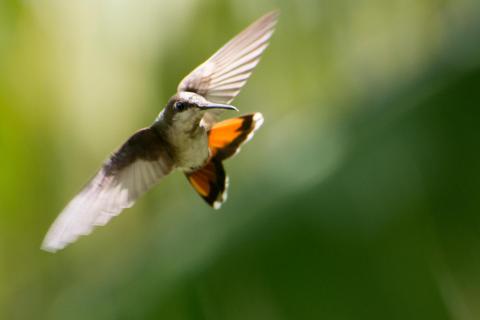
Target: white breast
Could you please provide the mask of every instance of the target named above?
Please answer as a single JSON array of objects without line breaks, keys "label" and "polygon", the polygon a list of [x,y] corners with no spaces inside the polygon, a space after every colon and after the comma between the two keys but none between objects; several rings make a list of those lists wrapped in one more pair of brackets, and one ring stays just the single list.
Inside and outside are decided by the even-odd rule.
[{"label": "white breast", "polygon": [[173,130],[169,132],[169,140],[174,147],[176,152],[176,167],[183,171],[191,171],[194,169],[202,167],[205,164],[209,157],[208,136],[205,130],[200,126],[199,129],[194,136],[182,133],[177,130]]}]

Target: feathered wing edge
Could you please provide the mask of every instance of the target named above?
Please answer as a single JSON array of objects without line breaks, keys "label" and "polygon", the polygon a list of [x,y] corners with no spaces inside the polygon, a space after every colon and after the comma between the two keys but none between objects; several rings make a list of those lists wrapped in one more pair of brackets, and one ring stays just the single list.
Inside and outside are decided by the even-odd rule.
[{"label": "feathered wing edge", "polygon": [[54,252],[73,242],[80,236],[89,234],[97,226],[103,226],[126,208],[131,207],[139,196],[147,191],[172,170],[171,160],[163,153],[158,153],[158,159],[147,160],[142,153],[145,149],[147,142],[162,143],[153,139],[157,136],[149,129],[143,129],[132,136],[110,159],[103,167],[77,195],[70,201],[51,226],[42,244],[42,249],[47,251]]},{"label": "feathered wing edge", "polygon": [[197,93],[203,96],[208,100],[213,102],[229,104],[237,95],[250,76],[254,68],[258,63],[262,54],[268,46],[268,41],[272,35],[279,16],[279,11],[273,11],[263,16],[256,21],[228,42],[206,61],[194,70],[181,81],[178,87],[178,91],[188,91]]}]

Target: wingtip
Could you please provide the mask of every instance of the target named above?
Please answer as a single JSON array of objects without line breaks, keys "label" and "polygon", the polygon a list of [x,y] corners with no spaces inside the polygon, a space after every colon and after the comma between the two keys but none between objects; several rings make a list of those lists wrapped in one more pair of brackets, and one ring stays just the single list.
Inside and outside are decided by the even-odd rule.
[{"label": "wingtip", "polygon": [[277,8],[270,11],[263,15],[259,20],[268,20],[272,21],[273,24],[276,24],[278,21],[279,17],[281,13],[281,10]]},{"label": "wingtip", "polygon": [[268,15],[273,17],[277,20],[281,13],[281,10],[279,8],[275,8],[277,9],[274,9],[270,11],[265,15]]},{"label": "wingtip", "polygon": [[56,249],[47,247],[41,246],[41,250],[46,252],[49,253],[53,254],[57,252],[57,250]]},{"label": "wingtip", "polygon": [[279,9],[275,9],[266,13],[260,17],[248,26],[246,29],[255,28],[260,28],[266,30],[274,30],[278,21],[280,15],[280,11]]},{"label": "wingtip", "polygon": [[57,237],[49,229],[49,231],[45,237],[41,245],[41,250],[51,253],[55,253],[63,249],[72,242],[76,240],[78,237],[73,238],[69,241],[61,240]]},{"label": "wingtip", "polygon": [[43,242],[40,248],[40,249],[47,252],[52,253],[56,253],[57,251],[62,249],[64,247],[57,246]]}]

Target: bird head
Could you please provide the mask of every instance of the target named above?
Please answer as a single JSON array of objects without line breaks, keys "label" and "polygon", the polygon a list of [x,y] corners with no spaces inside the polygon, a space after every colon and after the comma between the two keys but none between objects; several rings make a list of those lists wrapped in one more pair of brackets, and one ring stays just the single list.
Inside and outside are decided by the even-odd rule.
[{"label": "bird head", "polygon": [[168,121],[172,125],[189,128],[198,124],[204,115],[206,111],[217,109],[233,110],[238,111],[238,109],[232,105],[210,102],[202,96],[192,92],[180,92],[172,97],[169,101],[164,111],[164,116]]}]

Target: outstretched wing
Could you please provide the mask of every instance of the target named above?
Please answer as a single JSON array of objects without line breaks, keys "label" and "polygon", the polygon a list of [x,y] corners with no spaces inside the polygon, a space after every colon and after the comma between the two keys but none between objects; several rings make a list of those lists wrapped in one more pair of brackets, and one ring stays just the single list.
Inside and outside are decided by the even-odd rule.
[{"label": "outstretched wing", "polygon": [[194,70],[179,83],[178,92],[185,91],[194,92],[203,96],[208,100],[212,102],[228,104],[232,101],[249,78],[253,68],[257,65],[262,54],[268,45],[268,40],[272,35],[279,15],[278,11],[274,11],[265,15],[256,21],[222,47],[210,58]]},{"label": "outstretched wing", "polygon": [[119,214],[123,209],[131,207],[137,198],[148,190],[172,170],[172,162],[167,146],[155,130],[150,128],[146,128],[139,131],[127,140],[117,152],[112,155],[102,168],[83,189],[79,194],[74,197],[57,218],[49,230],[42,244],[42,249],[53,252],[61,249],[73,242],[80,236],[89,234],[95,226],[105,225],[111,218]]}]

